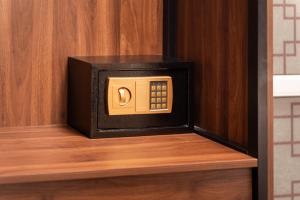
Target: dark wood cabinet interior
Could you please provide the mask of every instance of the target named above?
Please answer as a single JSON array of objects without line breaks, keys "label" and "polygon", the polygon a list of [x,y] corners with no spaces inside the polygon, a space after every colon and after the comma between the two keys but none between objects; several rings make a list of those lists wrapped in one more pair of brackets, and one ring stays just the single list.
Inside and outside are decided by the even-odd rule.
[{"label": "dark wood cabinet interior", "polygon": [[183,0],[178,0],[176,42],[177,56],[190,59],[195,62],[194,75],[197,78],[194,85],[195,103],[195,125],[210,132],[223,137],[225,139],[239,144],[244,147],[247,147],[248,127],[248,63],[248,19],[248,0],[230,0],[226,1],[212,0],[191,0],[187,1]]},{"label": "dark wood cabinet interior", "polygon": [[[207,200],[223,198],[232,200],[249,199],[267,200],[270,196],[268,162],[268,133],[271,129],[268,117],[270,113],[271,69],[268,46],[272,43],[270,37],[271,21],[270,0],[60,0],[0,0],[0,162],[0,199],[11,200],[30,198],[39,200],[44,199],[72,199],[75,195],[79,199],[97,199],[102,187],[107,199],[116,194],[115,186],[120,186],[121,195],[113,198],[134,199],[197,199],[195,193],[200,199]],[[191,60],[194,64],[193,79],[193,116],[194,130],[187,134],[163,135],[93,140],[82,136],[76,131],[66,126],[68,115],[68,57],[79,56],[133,56],[131,55],[146,56],[153,55]],[[60,191],[58,196],[52,195],[55,189]],[[156,196],[149,195],[154,191],[158,191]],[[138,192],[127,193],[132,188]],[[77,193],[69,188],[79,189]]]}]

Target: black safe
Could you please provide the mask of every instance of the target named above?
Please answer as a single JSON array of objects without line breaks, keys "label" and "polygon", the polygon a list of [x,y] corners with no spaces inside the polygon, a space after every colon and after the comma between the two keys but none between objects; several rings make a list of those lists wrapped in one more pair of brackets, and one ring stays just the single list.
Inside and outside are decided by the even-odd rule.
[{"label": "black safe", "polygon": [[187,132],[193,129],[192,110],[191,111],[192,99],[192,62],[173,58],[164,58],[160,56],[109,56],[107,57],[70,57],[68,61],[68,124],[91,138],[97,138],[131,136],[161,134],[167,134]]}]

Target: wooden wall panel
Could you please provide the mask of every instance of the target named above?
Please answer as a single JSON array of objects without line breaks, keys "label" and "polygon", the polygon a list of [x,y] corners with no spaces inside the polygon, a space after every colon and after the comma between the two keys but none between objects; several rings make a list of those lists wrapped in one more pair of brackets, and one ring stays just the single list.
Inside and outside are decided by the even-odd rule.
[{"label": "wooden wall panel", "polygon": [[252,200],[251,187],[252,189],[251,173],[251,169],[239,169],[237,170],[211,171],[190,173],[157,175],[129,177],[112,178],[89,180],[73,181],[27,184],[5,185],[1,185],[0,190],[0,200],[49,200],[111,200],[119,199],[124,200],[210,200],[214,199],[231,200]]},{"label": "wooden wall panel", "polygon": [[228,127],[228,137],[231,141],[246,145],[248,141],[248,94],[248,47],[248,0],[231,0],[227,8],[228,12],[228,21],[227,26],[228,32],[226,35],[227,39],[228,51],[227,72],[228,75],[227,80],[227,89],[226,87],[228,98],[228,111],[227,109],[228,115],[227,119]]},{"label": "wooden wall panel", "polygon": [[[122,0],[0,0],[0,104],[0,127],[19,126],[25,126],[66,123],[67,87],[67,57],[78,55],[110,55],[143,53],[144,54],[159,54],[163,51],[161,46],[162,30],[162,1],[158,0],[130,2],[126,3]],[[131,29],[134,34],[142,37],[137,39],[129,36]],[[124,21],[135,25],[124,28]],[[120,39],[120,35],[128,35],[125,41]],[[121,9],[123,14],[120,14]]]},{"label": "wooden wall panel", "polygon": [[149,54],[160,55],[162,54],[162,38],[163,16],[163,0],[121,0],[121,50],[121,55],[145,55]]},{"label": "wooden wall panel", "polygon": [[7,118],[10,114],[11,107],[8,105],[9,93],[8,87],[7,85],[10,81],[9,70],[11,69],[7,66],[11,66],[11,60],[9,59],[11,50],[11,33],[10,35],[11,25],[10,19],[11,13],[11,8],[10,1],[0,1],[0,22],[1,26],[0,37],[0,99],[1,97],[0,104],[0,127],[8,124],[8,120]]},{"label": "wooden wall panel", "polygon": [[212,0],[178,0],[178,13],[177,40],[178,44],[177,49],[177,56],[195,61],[194,85],[195,103],[195,125],[228,139],[233,142],[246,146],[247,142],[247,40],[247,20],[248,0],[230,0],[226,1]]},{"label": "wooden wall panel", "polygon": [[[42,114],[45,113],[51,113],[53,108],[51,103],[53,95],[52,80],[54,73],[52,65],[52,55],[53,47],[52,42],[54,38],[52,33],[54,25],[53,22],[54,1],[50,1],[36,0],[32,6],[32,10],[33,16],[32,20],[27,22],[24,26],[32,27],[32,36],[31,40],[28,40],[32,45],[28,52],[32,51],[32,56],[27,58],[28,60],[32,60],[31,66],[32,70],[32,73],[27,75],[31,80],[30,86],[32,99],[31,97],[30,101],[26,95],[21,95],[23,101],[24,99],[24,104],[15,105],[15,110],[12,112],[19,112],[17,111],[21,106],[27,107],[28,110],[21,120],[18,120],[14,118],[10,118],[11,115],[6,116],[9,120],[7,125],[13,125],[13,123],[19,123],[23,125],[32,124],[36,125],[42,122],[49,123],[51,122],[52,118],[50,114]],[[21,65],[21,66],[25,72],[29,65]],[[30,121],[22,121],[28,119],[30,114]],[[18,60],[18,57],[14,57],[13,60]],[[14,33],[11,33],[14,38]],[[27,91],[29,96],[31,94]],[[14,12],[13,8],[11,12]],[[32,24],[36,24],[33,27]],[[14,94],[18,96],[18,93]],[[7,68],[11,66],[6,66]]]}]

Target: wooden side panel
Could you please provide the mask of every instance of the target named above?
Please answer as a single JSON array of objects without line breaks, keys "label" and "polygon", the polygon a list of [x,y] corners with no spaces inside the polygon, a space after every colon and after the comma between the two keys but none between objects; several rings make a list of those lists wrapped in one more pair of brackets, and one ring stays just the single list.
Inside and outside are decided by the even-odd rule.
[{"label": "wooden side panel", "polygon": [[0,200],[45,200],[98,200],[115,200],[119,199],[126,200],[209,200],[217,199],[228,200],[251,200],[251,169],[244,169],[242,170],[214,171],[179,174],[170,174],[154,176],[146,176],[128,177],[88,180],[64,182],[55,182],[28,184],[6,185],[1,185],[0,190]]},{"label": "wooden side panel", "polygon": [[228,139],[233,142],[246,146],[247,142],[247,40],[248,0],[231,0],[227,1],[211,0],[178,0],[178,5],[177,48],[177,56],[195,61],[194,83],[195,105],[195,125]]},{"label": "wooden side panel", "polygon": [[[11,44],[11,23],[10,19],[11,15],[11,5],[10,1],[6,0],[8,1],[0,1],[0,22],[1,26],[0,37],[0,100],[0,127],[7,125],[9,120],[7,119],[11,114],[11,108],[8,104],[8,100],[10,99],[10,95],[9,86],[6,85],[10,82],[10,73],[11,68],[7,66],[11,66],[11,59],[9,59],[11,52],[12,47]],[[11,118],[13,117],[12,115]]]},{"label": "wooden side panel", "polygon": [[[162,0],[142,1],[131,1],[127,3],[121,0],[0,0],[0,127],[57,124],[66,123],[67,97],[67,57],[79,55],[120,55],[120,45],[122,54],[134,54],[138,53],[149,54],[161,54],[162,50],[161,44],[162,32]],[[127,36],[125,40],[120,40],[120,35]],[[124,21],[135,26],[125,26]],[[132,38],[131,33],[135,33]]]},{"label": "wooden side panel", "polygon": [[233,141],[246,146],[248,142],[248,95],[248,80],[247,82],[248,76],[248,27],[248,0],[231,0],[227,8],[228,12],[228,21],[227,26],[228,32],[226,36],[228,37],[227,43],[228,47],[228,60],[225,61],[227,65],[226,67],[228,72],[227,82],[228,84],[226,89],[227,91],[228,105],[227,103],[228,108],[227,112],[228,136],[229,140]]},{"label": "wooden side panel", "polygon": [[123,55],[162,55],[162,41],[163,33],[162,35],[163,23],[163,0],[121,0],[121,23],[120,28],[121,32],[120,45],[121,43],[120,52]]}]

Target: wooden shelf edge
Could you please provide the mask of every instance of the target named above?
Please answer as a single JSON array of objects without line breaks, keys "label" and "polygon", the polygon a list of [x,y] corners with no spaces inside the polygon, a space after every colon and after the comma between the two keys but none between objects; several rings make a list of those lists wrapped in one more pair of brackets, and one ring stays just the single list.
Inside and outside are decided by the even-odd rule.
[{"label": "wooden shelf edge", "polygon": [[194,172],[203,171],[226,170],[234,169],[251,168],[257,167],[257,159],[251,159],[240,162],[236,161],[235,166],[232,166],[232,163],[224,163],[220,162],[217,166],[216,164],[204,163],[194,164],[178,166],[162,166],[154,167],[132,168],[123,169],[105,170],[100,169],[91,171],[82,169],[77,171],[61,172],[62,173],[56,172],[53,173],[46,170],[44,173],[36,174],[23,174],[11,176],[0,176],[0,184],[9,184],[28,183],[41,182],[60,181],[73,180],[90,179],[109,178],[127,176],[131,176],[152,175],[159,174],[182,173]]},{"label": "wooden shelf edge", "polygon": [[[5,132],[0,130],[0,146],[6,148],[0,161],[5,164],[0,167],[0,184],[10,184],[54,181],[88,179],[107,178],[125,176],[152,175],[156,174],[179,173],[213,170],[222,170],[246,168],[252,168],[257,167],[257,159],[224,146],[193,133],[187,134],[166,135],[143,137],[90,140],[80,134],[74,130],[67,127],[43,127],[31,128],[25,130],[15,129],[18,131],[9,130],[10,135],[6,135]],[[14,162],[15,157],[21,157]],[[45,158],[49,157],[49,161]],[[14,138],[14,135],[19,137]]]}]

